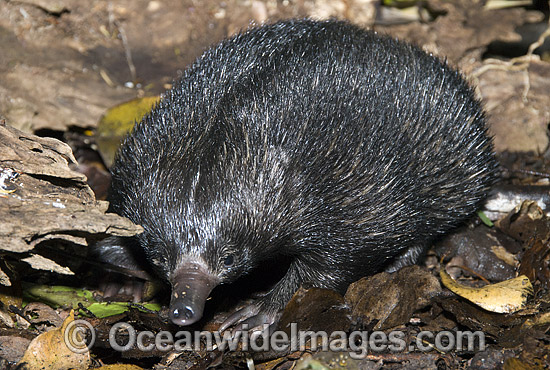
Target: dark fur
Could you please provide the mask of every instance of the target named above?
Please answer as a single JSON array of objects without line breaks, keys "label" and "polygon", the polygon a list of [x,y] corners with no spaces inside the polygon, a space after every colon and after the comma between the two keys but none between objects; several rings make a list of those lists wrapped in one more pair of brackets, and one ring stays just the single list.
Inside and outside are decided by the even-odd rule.
[{"label": "dark fur", "polygon": [[[153,110],[124,142],[112,169],[111,209],[143,226],[145,230],[136,240],[160,274],[169,280],[182,261],[191,259],[202,264],[223,283],[231,282],[268,258],[284,255],[294,257],[286,276],[259,302],[263,311],[280,310],[303,281],[343,292],[350,282],[388,267],[411,248],[405,259],[412,261],[433,237],[445,233],[472,215],[496,178],[496,164],[482,109],[474,93],[458,72],[413,46],[341,22],[299,20],[255,28],[224,41],[204,53],[183,75]],[[225,268],[223,259],[231,253],[236,258],[233,267]]]}]

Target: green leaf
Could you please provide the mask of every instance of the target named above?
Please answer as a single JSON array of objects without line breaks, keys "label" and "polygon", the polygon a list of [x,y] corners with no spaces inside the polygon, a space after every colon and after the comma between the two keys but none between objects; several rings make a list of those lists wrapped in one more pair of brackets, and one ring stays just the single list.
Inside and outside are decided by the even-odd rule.
[{"label": "green leaf", "polygon": [[[130,308],[135,308],[140,309],[140,311],[144,312],[147,310],[155,311],[159,311],[162,307],[158,304],[151,303],[136,305],[138,304],[132,304],[132,305],[127,302],[97,302],[90,305],[87,309],[95,315],[96,317],[101,318],[117,315],[130,310]],[[141,310],[140,307],[144,307],[144,310]]]},{"label": "green leaf", "polygon": [[478,211],[477,214],[478,216],[485,225],[489,227],[493,227],[494,225],[494,224],[482,211]]},{"label": "green leaf", "polygon": [[23,283],[23,297],[26,303],[31,301],[44,303],[54,308],[61,307],[68,307],[77,308],[79,303],[86,307],[92,303],[96,302],[91,291],[72,287],[60,286],[34,285],[35,284]]}]

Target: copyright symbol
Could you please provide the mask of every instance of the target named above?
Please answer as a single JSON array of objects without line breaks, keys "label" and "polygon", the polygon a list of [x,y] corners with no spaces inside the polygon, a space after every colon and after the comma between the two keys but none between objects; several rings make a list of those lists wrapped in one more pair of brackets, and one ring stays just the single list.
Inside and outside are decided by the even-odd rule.
[{"label": "copyright symbol", "polygon": [[[89,322],[85,320],[74,320],[68,324],[65,330],[64,335],[64,343],[72,352],[77,353],[85,353],[92,347],[95,342],[96,336],[95,330]],[[87,335],[89,332],[89,336]]]}]

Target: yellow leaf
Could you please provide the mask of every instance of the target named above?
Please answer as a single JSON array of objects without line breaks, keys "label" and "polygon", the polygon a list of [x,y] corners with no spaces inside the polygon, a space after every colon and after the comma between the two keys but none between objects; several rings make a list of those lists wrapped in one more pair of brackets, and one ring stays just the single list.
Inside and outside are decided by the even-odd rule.
[{"label": "yellow leaf", "polygon": [[96,139],[99,151],[108,168],[110,167],[114,159],[115,153],[123,137],[132,130],[134,123],[140,121],[144,115],[148,113],[156,103],[160,100],[160,96],[153,96],[134,99],[116,106],[108,110],[106,114],[101,119],[98,125]]},{"label": "yellow leaf", "polygon": [[67,369],[83,370],[88,369],[91,363],[89,352],[85,345],[82,331],[78,331],[77,323],[74,319],[74,311],[72,311],[60,327],[41,334],[32,340],[25,352],[20,364],[27,364],[22,368],[51,370],[63,370]]},{"label": "yellow leaf", "polygon": [[533,288],[529,280],[526,276],[522,275],[516,278],[501,282],[484,286],[480,288],[475,288],[462,285],[452,279],[448,273],[441,269],[440,276],[443,284],[451,291],[488,311],[500,313],[512,313],[524,308],[528,296],[533,294]]}]

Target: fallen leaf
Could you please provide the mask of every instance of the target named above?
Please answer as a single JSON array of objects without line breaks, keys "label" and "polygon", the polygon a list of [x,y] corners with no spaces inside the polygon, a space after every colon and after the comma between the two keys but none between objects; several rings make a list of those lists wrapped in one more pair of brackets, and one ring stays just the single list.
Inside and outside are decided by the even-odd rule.
[{"label": "fallen leaf", "polygon": [[493,284],[490,284],[480,288],[469,287],[461,284],[453,280],[448,273],[441,269],[440,275],[443,285],[456,294],[483,308],[488,311],[500,313],[513,313],[525,307],[528,296],[533,294],[533,288],[529,280],[526,276],[522,275],[516,278]]},{"label": "fallen leaf", "polygon": [[31,302],[24,307],[24,312],[30,323],[37,327],[40,325],[45,325],[57,327],[61,326],[63,324],[63,320],[55,310],[49,306],[43,303],[37,302]]},{"label": "fallen leaf", "polygon": [[540,208],[537,202],[526,200],[516,207],[505,217],[495,222],[496,227],[506,234],[519,241],[526,242],[534,238],[544,239],[550,236],[550,220],[545,216],[545,212]]},{"label": "fallen leaf", "polygon": [[159,304],[155,304],[151,303],[138,305],[131,305],[126,302],[96,302],[87,307],[88,310],[93,313],[96,317],[101,318],[107,317],[119,314],[130,310],[130,308],[138,308],[142,307],[148,310],[154,311],[158,311],[162,308]]},{"label": "fallen leaf", "polygon": [[51,286],[41,285],[23,284],[23,297],[28,301],[33,301],[42,302],[54,307],[58,307],[62,306],[67,307],[77,307],[80,302],[86,307],[92,303],[96,302],[91,291],[82,289],[64,286]]},{"label": "fallen leaf", "polygon": [[151,97],[145,97],[132,100],[118,105],[108,110],[101,119],[98,125],[97,130],[96,140],[99,152],[107,167],[112,165],[116,151],[120,145],[120,140],[131,131],[135,122],[139,122],[145,114],[147,114],[160,99],[159,95]]},{"label": "fallen leaf", "polygon": [[299,330],[323,331],[328,332],[347,330],[350,326],[350,322],[348,317],[349,311],[342,296],[333,290],[320,288],[312,288],[306,289],[301,286],[293,296],[286,306],[279,322],[279,328],[290,334],[291,323],[296,323]]},{"label": "fallen leaf", "polygon": [[529,243],[528,249],[524,252],[519,269],[519,274],[528,276],[531,281],[537,280],[541,282],[542,286],[546,288],[550,286],[550,244],[546,241],[536,239]]},{"label": "fallen leaf", "polygon": [[25,347],[26,349],[32,340],[12,335],[9,336],[0,336],[0,357],[14,363],[18,362],[24,354]]},{"label": "fallen leaf", "polygon": [[540,370],[544,368],[542,367],[533,366],[520,359],[514,358],[508,358],[504,363],[503,369],[506,370]]},{"label": "fallen leaf", "polygon": [[[83,333],[76,330],[77,328],[74,324],[74,313],[72,310],[61,327],[41,334],[32,340],[19,364],[29,369],[54,370],[66,370],[64,369],[86,370],[91,364],[90,354],[83,342]],[[68,345],[79,350],[77,351],[71,350]],[[69,343],[66,343],[65,339],[69,339]]]},{"label": "fallen leaf", "polygon": [[518,263],[517,257],[513,254],[506,250],[507,249],[500,245],[493,245],[492,247],[491,245],[491,250],[497,258],[504,262],[510,266],[517,267]]},{"label": "fallen leaf", "polygon": [[414,312],[428,305],[432,297],[442,290],[437,278],[427,270],[416,265],[405,267],[393,274],[384,272],[362,279],[350,285],[345,295],[345,299],[351,308],[351,314],[353,318],[366,324],[374,323],[373,330],[381,330],[393,327],[408,322]]}]

